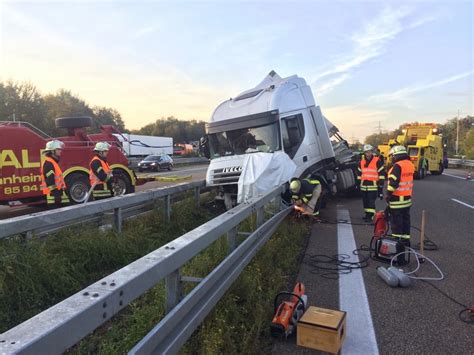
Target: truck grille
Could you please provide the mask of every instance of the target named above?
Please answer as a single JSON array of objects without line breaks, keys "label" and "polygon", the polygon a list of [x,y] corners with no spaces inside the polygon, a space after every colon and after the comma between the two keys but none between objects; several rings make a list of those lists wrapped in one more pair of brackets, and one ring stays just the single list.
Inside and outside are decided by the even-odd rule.
[{"label": "truck grille", "polygon": [[218,169],[213,170],[212,175],[212,182],[215,186],[216,185],[237,184],[240,176],[242,172],[242,167],[228,167],[224,168]]}]

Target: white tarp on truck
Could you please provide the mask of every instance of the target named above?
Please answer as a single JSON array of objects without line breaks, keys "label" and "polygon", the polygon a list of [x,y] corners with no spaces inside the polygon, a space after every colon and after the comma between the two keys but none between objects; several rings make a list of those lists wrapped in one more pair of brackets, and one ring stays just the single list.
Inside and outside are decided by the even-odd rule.
[{"label": "white tarp on truck", "polygon": [[245,155],[242,169],[242,173],[238,181],[238,190],[237,203],[241,203],[250,198],[266,192],[290,180],[294,175],[296,168],[295,164],[286,153],[279,151],[272,153],[254,153]]}]

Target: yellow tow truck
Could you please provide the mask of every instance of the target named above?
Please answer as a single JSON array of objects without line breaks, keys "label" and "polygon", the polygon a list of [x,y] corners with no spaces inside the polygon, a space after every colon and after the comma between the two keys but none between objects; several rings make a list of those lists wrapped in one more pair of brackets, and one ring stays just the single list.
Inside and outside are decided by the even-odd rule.
[{"label": "yellow tow truck", "polygon": [[438,175],[442,174],[444,167],[443,163],[444,151],[443,139],[437,124],[433,123],[410,123],[402,126],[402,134],[397,136],[395,139],[390,139],[388,143],[377,146],[381,154],[385,157],[385,161],[387,165],[391,164],[388,158],[388,153],[391,147],[395,145],[402,145],[406,147],[409,156],[415,167],[415,179],[423,179],[428,171],[433,175]]}]

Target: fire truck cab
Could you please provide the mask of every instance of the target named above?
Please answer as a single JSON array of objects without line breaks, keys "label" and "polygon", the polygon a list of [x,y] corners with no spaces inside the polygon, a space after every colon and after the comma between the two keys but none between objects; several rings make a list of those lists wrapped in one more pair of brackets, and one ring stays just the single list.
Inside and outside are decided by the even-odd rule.
[{"label": "fire truck cab", "polygon": [[6,205],[29,204],[42,204],[45,200],[40,188],[41,181],[40,170],[43,157],[42,151],[44,150],[46,142],[52,139],[57,139],[66,143],[59,163],[63,172],[69,196],[73,203],[79,203],[83,202],[90,187],[89,180],[89,163],[94,154],[93,149],[96,143],[100,141],[106,141],[112,145],[108,157],[108,161],[113,170],[114,180],[114,194],[119,195],[134,192],[136,178],[133,172],[128,167],[128,161],[122,151],[120,141],[111,133],[120,133],[112,126],[102,126],[99,134],[87,134],[86,128],[91,126],[93,120],[89,117],[63,117],[55,120],[56,127],[67,129],[68,135],[63,137],[51,137],[27,122],[18,122],[6,121],[0,122],[0,204]]},{"label": "fire truck cab", "polygon": [[386,159],[385,160],[389,165],[388,153],[392,145],[401,145],[405,146],[412,162],[415,168],[415,179],[423,179],[428,171],[433,175],[441,175],[444,169],[443,159],[445,155],[445,150],[442,136],[436,123],[411,123],[403,126],[402,130],[402,134],[397,136],[396,139],[390,139],[388,143],[377,146]]}]

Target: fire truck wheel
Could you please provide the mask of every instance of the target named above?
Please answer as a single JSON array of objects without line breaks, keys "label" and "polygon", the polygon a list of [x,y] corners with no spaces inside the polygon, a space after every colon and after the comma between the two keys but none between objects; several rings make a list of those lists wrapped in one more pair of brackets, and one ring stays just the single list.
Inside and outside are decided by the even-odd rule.
[{"label": "fire truck wheel", "polygon": [[55,124],[57,128],[76,128],[91,127],[92,123],[92,118],[87,116],[78,116],[76,117],[64,117],[56,118],[55,120]]},{"label": "fire truck wheel", "polygon": [[114,180],[114,196],[121,196],[133,192],[133,188],[129,178],[123,173],[119,171],[114,170],[113,172]]},{"label": "fire truck wheel", "polygon": [[89,190],[89,181],[88,177],[84,174],[80,173],[72,173],[66,177],[66,184],[69,194],[71,202],[75,204],[83,203]]},{"label": "fire truck wheel", "polygon": [[440,162],[438,168],[440,170],[430,171],[432,175],[440,175],[442,174],[444,170],[444,166],[443,166],[442,162]]}]

